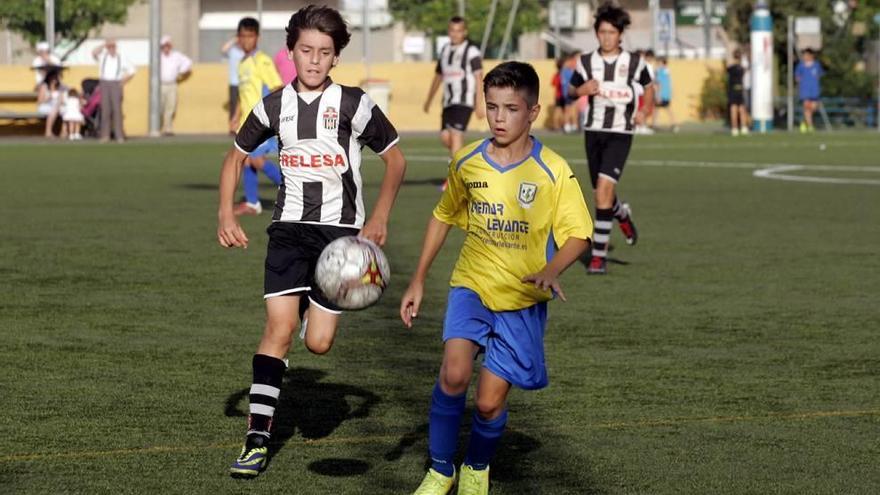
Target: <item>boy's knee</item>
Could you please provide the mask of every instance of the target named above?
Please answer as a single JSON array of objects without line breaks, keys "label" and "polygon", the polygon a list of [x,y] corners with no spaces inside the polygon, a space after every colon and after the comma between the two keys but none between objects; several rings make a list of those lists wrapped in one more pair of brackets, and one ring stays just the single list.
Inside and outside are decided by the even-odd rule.
[{"label": "boy's knee", "polygon": [[477,414],[482,418],[486,420],[494,419],[501,415],[504,409],[504,401],[500,399],[500,401],[495,398],[477,397],[475,407],[476,405]]},{"label": "boy's knee", "polygon": [[442,387],[445,392],[452,394],[458,394],[466,390],[471,378],[471,369],[463,369],[459,367],[448,366],[444,368],[440,378]]},{"label": "boy's knee", "polygon": [[330,339],[317,339],[319,338],[311,339],[305,339],[305,345],[308,350],[312,353],[318,355],[323,355],[329,352],[332,347],[333,341]]}]

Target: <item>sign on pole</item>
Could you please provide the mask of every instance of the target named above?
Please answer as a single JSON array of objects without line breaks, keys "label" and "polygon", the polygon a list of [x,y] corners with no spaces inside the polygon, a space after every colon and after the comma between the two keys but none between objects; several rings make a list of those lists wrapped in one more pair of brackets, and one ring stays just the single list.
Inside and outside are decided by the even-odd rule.
[{"label": "sign on pole", "polygon": [[674,9],[658,9],[656,21],[657,42],[666,43],[674,42],[676,38],[676,26],[675,13]]},{"label": "sign on pole", "polygon": [[809,48],[819,51],[822,47],[821,19],[818,17],[796,17],[794,21],[794,31],[796,38],[796,50],[799,51]]}]

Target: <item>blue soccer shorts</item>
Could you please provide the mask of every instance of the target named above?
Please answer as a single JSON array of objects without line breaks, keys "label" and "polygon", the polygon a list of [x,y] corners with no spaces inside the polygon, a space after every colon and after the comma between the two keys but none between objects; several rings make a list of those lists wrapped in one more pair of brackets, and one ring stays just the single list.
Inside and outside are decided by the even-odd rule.
[{"label": "blue soccer shorts", "polygon": [[546,369],[543,340],[547,317],[547,302],[542,302],[520,310],[496,312],[485,307],[477,294],[468,288],[454,287],[449,292],[443,335],[443,342],[455,338],[463,338],[477,343],[485,354],[483,366],[499,377],[520,388],[528,390],[542,389],[549,383]]},{"label": "blue soccer shorts", "polygon": [[257,158],[273,153],[277,154],[279,151],[278,145],[277,138],[273,136],[262,143],[258,147],[247,155],[252,158]]}]

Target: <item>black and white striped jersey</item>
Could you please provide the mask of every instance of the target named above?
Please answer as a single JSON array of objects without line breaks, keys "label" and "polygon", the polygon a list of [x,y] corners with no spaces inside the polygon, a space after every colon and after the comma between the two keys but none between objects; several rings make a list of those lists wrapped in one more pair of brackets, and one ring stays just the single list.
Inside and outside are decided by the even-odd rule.
[{"label": "black and white striped jersey", "polygon": [[642,57],[627,51],[621,51],[614,59],[606,59],[596,51],[582,55],[578,60],[577,66],[570,83],[572,87],[576,88],[593,78],[599,81],[599,93],[589,97],[589,103],[584,120],[584,130],[623,133],[630,134],[634,132],[634,116],[637,109],[638,99],[652,81],[652,76]]},{"label": "black and white striped jersey", "polygon": [[366,145],[380,156],[400,141],[397,132],[378,106],[359,88],[338,85],[328,79],[323,92],[297,93],[293,82],[263,98],[253,109],[235,138],[235,147],[248,154],[269,138],[277,135],[279,148],[279,163],[283,176],[283,182],[279,187],[272,221],[308,223],[361,228],[365,219],[360,168],[362,147]]},{"label": "black and white striped jersey", "polygon": [[470,41],[466,41],[456,46],[447,43],[442,49],[434,72],[442,76],[443,86],[443,108],[455,105],[462,105],[471,107],[475,105],[477,82],[475,73],[482,70],[482,59],[480,49]]}]

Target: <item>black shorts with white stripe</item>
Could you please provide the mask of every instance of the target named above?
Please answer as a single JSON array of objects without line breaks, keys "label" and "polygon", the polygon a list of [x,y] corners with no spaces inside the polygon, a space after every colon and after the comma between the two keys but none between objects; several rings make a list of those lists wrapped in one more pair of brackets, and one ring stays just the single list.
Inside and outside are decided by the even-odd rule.
[{"label": "black shorts with white stripe", "polygon": [[267,230],[269,238],[265,263],[264,298],[288,295],[308,296],[310,302],[330,312],[340,312],[340,308],[327,299],[314,282],[314,274],[319,256],[327,244],[340,237],[358,235],[359,229],[333,226],[288,222],[273,222]]},{"label": "black shorts with white stripe", "polygon": [[586,153],[591,182],[594,189],[600,175],[616,183],[620,180],[632,145],[633,135],[615,132],[585,131],[585,143]]},{"label": "black shorts with white stripe", "polygon": [[451,105],[443,109],[442,115],[441,130],[449,129],[460,132],[465,132],[467,128],[470,119],[473,112],[473,108],[465,105]]}]

